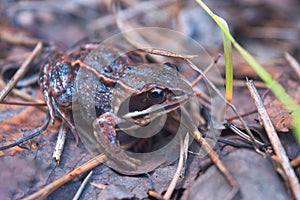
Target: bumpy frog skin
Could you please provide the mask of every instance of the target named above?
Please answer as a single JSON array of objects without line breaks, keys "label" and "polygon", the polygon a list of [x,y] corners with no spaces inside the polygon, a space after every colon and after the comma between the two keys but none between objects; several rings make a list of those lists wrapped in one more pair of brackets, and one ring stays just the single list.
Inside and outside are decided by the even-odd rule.
[{"label": "bumpy frog skin", "polygon": [[[116,136],[116,127],[119,123],[130,122],[133,128],[146,125],[156,118],[177,109],[183,103],[187,102],[193,91],[191,87],[185,82],[179,78],[177,71],[171,64],[149,63],[147,59],[134,52],[124,54],[119,50],[109,46],[104,46],[93,44],[82,46],[82,47],[65,55],[61,53],[55,54],[50,57],[48,62],[41,71],[40,80],[40,84],[53,121],[56,116],[64,120],[77,138],[77,131],[72,117],[72,113],[77,104],[84,116],[83,120],[90,124],[93,128],[94,136],[106,155],[113,161],[122,165],[129,169],[134,170],[141,164],[139,160],[128,156],[121,148]],[[80,81],[75,83],[75,79]]]}]

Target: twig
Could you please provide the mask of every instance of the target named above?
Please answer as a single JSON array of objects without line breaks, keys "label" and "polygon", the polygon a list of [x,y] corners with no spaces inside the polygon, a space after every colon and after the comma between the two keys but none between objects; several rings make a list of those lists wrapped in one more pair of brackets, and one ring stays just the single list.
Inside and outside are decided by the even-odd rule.
[{"label": "twig", "polygon": [[28,71],[30,65],[29,65],[34,59],[42,50],[43,45],[40,41],[36,46],[35,48],[29,57],[27,58],[19,69],[10,80],[6,86],[4,87],[0,93],[0,102],[4,100],[4,99],[7,95],[13,88],[21,77]]},{"label": "twig", "polygon": [[151,190],[149,190],[148,193],[148,195],[155,198],[156,199],[160,200],[164,200],[163,196],[162,196],[155,191]]},{"label": "twig", "polygon": [[[14,87],[11,91],[12,94],[29,102],[12,102],[11,105],[22,105],[33,106],[37,106],[38,109],[44,112],[48,112],[48,109],[42,106],[46,106],[46,104],[45,102],[34,97],[15,88]],[[0,78],[0,88],[4,88],[6,84],[3,80],[1,76]],[[5,102],[5,100],[1,102],[0,103],[1,104],[10,104],[10,102]]]},{"label": "twig", "polygon": [[97,166],[103,163],[107,160],[107,157],[103,154],[101,154],[93,158],[79,167],[69,173],[63,177],[49,184],[42,189],[38,191],[23,199],[24,200],[28,200],[45,199],[53,192],[60,187],[71,180],[86,172],[91,170]]},{"label": "twig", "polygon": [[181,137],[180,142],[180,155],[178,163],[178,165],[177,169],[169,186],[166,192],[163,197],[165,199],[170,199],[173,192],[180,177],[184,168],[184,162],[186,162],[185,156],[186,154],[187,149],[186,146],[188,146],[188,139],[189,135],[187,134],[185,137],[184,142],[184,144]]},{"label": "twig", "polygon": [[93,172],[94,171],[90,171],[90,172],[84,180],[79,188],[76,193],[72,200],[78,200],[80,197],[84,189],[88,183],[90,179]]},{"label": "twig", "polygon": [[[240,130],[235,126],[232,123],[228,122],[224,124],[225,126],[238,135],[242,138],[249,142],[251,142],[252,141],[250,137],[242,131]],[[265,144],[255,139],[255,142],[260,145],[264,145]]]},{"label": "twig", "polygon": [[[44,103],[44,101],[37,99],[30,95],[21,91],[21,90],[14,88],[13,88],[11,92],[16,96],[17,96],[23,99],[31,102]],[[0,87],[3,88],[4,88],[6,84],[3,80],[4,79],[0,78]]]},{"label": "twig", "polygon": [[229,183],[231,185],[232,189],[227,195],[224,199],[233,199],[239,190],[238,185],[236,181],[232,175],[230,173],[226,167],[222,162],[220,159],[219,155],[213,151],[209,144],[203,137],[194,123],[189,116],[189,115],[185,108],[181,106],[181,110],[185,117],[185,121],[186,119],[188,123],[194,137],[201,145],[210,157],[217,167],[223,174]]},{"label": "twig", "polygon": [[201,80],[202,80],[203,76],[208,73],[209,70],[213,68],[211,67],[214,67],[218,61],[221,56],[219,54],[218,57],[210,63],[211,64],[207,67],[206,68],[203,72],[203,74],[200,74],[191,84],[192,88],[193,87]]},{"label": "twig", "polygon": [[300,79],[300,66],[297,60],[293,57],[287,52],[284,53],[285,58],[289,63],[290,65],[294,70]]},{"label": "twig", "polygon": [[[208,96],[204,93],[202,91],[201,93],[199,89],[195,88],[193,88],[194,92],[193,96],[194,95],[196,97],[200,97],[202,98],[197,98],[197,100],[199,103],[201,105],[209,109],[211,109],[211,104],[209,103],[210,101],[209,99],[208,101],[206,97]],[[209,102],[204,101],[206,100]],[[203,94],[205,95],[202,95]]]},{"label": "twig", "polygon": [[289,160],[283,147],[277,134],[269,116],[257,91],[252,81],[251,80],[247,80],[247,86],[254,101],[258,110],[258,112],[265,127],[268,136],[275,152],[279,159],[280,163],[289,183],[291,190],[295,198],[296,199],[300,199],[300,189],[299,182],[294,171],[289,162]]},{"label": "twig", "polygon": [[[253,108],[253,110],[246,112],[242,114],[240,114],[241,117],[245,117],[251,115],[258,112],[257,111],[256,109],[254,110]],[[227,118],[226,121],[230,122],[239,117],[235,116],[232,116],[234,117]]]},{"label": "twig", "polygon": [[298,156],[290,162],[290,163],[292,167],[296,167],[299,166],[300,162],[300,155]]},{"label": "twig", "polygon": [[97,183],[91,182],[90,181],[90,185],[91,185],[99,189],[103,190],[107,188],[107,185]]},{"label": "twig", "polygon": [[[214,77],[210,77],[212,82],[217,85],[224,85],[225,81],[225,79],[221,77],[219,78]],[[238,87],[245,87],[246,85],[245,81],[244,80],[234,79],[233,82],[233,86]],[[255,81],[255,86],[256,84],[258,89],[259,88],[268,89],[269,87],[264,83],[259,81]],[[205,71],[204,74],[206,73]]]},{"label": "twig", "polygon": [[67,130],[68,130],[66,125],[65,122],[62,122],[57,138],[57,139],[54,152],[53,153],[52,157],[59,166],[61,158],[61,157],[64,147],[65,142],[66,140]]},{"label": "twig", "polygon": [[33,38],[22,36],[15,35],[9,32],[5,31],[0,31],[0,38],[3,40],[12,44],[23,45],[29,46],[33,46],[37,45],[40,41],[40,40]]},{"label": "twig", "polygon": [[46,103],[42,102],[41,103],[33,102],[26,102],[22,101],[24,102],[18,101],[5,101],[4,99],[4,101],[0,103],[1,104],[9,105],[24,106],[46,106]]},{"label": "twig", "polygon": [[186,168],[187,166],[186,167],[188,155],[189,143],[189,135],[187,134],[184,140],[183,146],[184,150],[183,148],[184,151],[183,158],[184,159],[183,166],[181,170],[180,174],[182,177],[185,173]]},{"label": "twig", "polygon": [[164,50],[151,48],[146,48],[148,49],[141,49],[144,51],[151,54],[164,56],[169,57],[178,58],[186,60],[187,59],[191,59],[199,56],[197,55],[185,55],[172,52]]},{"label": "twig", "polygon": [[[245,87],[246,85],[244,80],[242,80],[234,79],[233,82],[233,86],[238,87]],[[264,83],[259,81],[255,81],[255,83],[257,86],[257,88],[268,89],[268,86]]]}]

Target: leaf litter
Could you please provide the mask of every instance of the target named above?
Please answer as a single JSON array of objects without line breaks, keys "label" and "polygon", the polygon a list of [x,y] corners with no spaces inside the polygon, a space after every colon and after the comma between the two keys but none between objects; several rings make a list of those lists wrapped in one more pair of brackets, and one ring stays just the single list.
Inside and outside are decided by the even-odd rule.
[{"label": "leaf litter", "polygon": [[[6,30],[18,34],[24,34],[30,37],[53,43],[60,49],[66,49],[78,41],[83,37],[88,36],[90,31],[97,32],[97,37],[104,38],[118,30],[112,22],[96,31],[97,26],[89,26],[101,18],[105,23],[105,16],[111,15],[108,4],[96,1],[89,1],[91,4],[71,2],[58,9],[51,1],[44,1],[40,8],[36,2],[2,2],[1,14],[5,16],[0,21],[1,30]],[[70,171],[89,160],[92,156],[85,149],[81,143],[77,147],[73,135],[67,132],[67,139],[61,163],[58,167],[51,159],[58,130],[60,124],[56,123],[40,136],[19,147],[7,150],[0,153],[1,180],[8,180],[7,184],[1,184],[0,191],[1,197],[12,199],[19,199],[39,190],[49,183],[62,177]],[[237,180],[244,200],[253,196],[257,198],[278,194],[277,199],[286,199],[291,197],[287,193],[283,184],[274,170],[269,161],[249,150],[237,150],[238,148],[220,143],[222,156],[230,171]],[[107,187],[101,190],[91,185],[87,186],[82,195],[81,199],[102,199],[117,198],[121,199],[148,198],[147,191],[153,189],[160,194],[164,193],[172,179],[177,167],[177,162],[171,165],[157,169],[147,175],[131,176],[124,176],[110,169],[104,165],[95,168],[91,179],[93,183],[103,184]],[[187,162],[187,170],[184,176],[177,183],[173,197],[193,199],[205,196],[209,198],[224,197],[230,188],[224,179],[212,164],[209,158],[189,154]],[[0,137],[1,141],[11,142],[27,133],[19,130],[23,129],[30,130],[42,123],[45,117],[45,113],[33,107],[0,105],[1,116]],[[242,37],[250,37],[246,33],[248,24],[264,26],[268,21],[256,19],[268,19],[271,23],[273,19],[260,14],[267,9],[272,9],[276,14],[276,19],[280,18],[279,1],[265,3],[264,8],[259,8],[258,4],[252,3],[249,7],[249,1],[241,2],[238,6],[248,5],[249,9],[242,9],[241,17],[230,17],[239,11],[232,11],[233,7],[227,7],[230,4],[211,1],[211,6],[218,5],[228,17],[231,28],[251,47],[252,42],[262,41],[256,37],[248,39]],[[291,161],[299,155],[299,147],[295,142],[291,133],[290,116],[272,94],[265,89],[260,89],[266,108],[277,131],[284,132],[279,135]],[[282,56],[284,51],[292,51],[297,52],[297,45],[292,45],[293,35],[289,39],[282,39],[279,44],[274,44],[276,50],[274,55],[281,63],[268,63],[269,71],[277,69],[275,78],[282,84],[298,103],[300,98],[298,89],[299,81],[292,76],[286,64],[282,69]],[[181,6],[183,17],[182,22],[186,33],[201,42],[204,37],[200,37],[202,29],[196,29],[198,21],[190,20],[194,15],[185,16],[189,13],[198,13],[193,1],[189,1]],[[48,199],[72,199],[85,175],[77,178],[61,187],[51,195]],[[141,24],[167,27],[171,28],[170,17],[165,17],[160,23],[148,13],[140,12],[138,16],[133,16],[130,21]],[[251,112],[256,107],[245,106],[249,99],[246,88],[235,89],[233,102],[241,113]],[[1,67],[11,50],[7,41],[0,40],[1,52]],[[210,39],[208,47],[214,55],[221,51],[220,41]],[[20,88],[24,91],[29,91],[38,99],[42,99],[37,87],[26,84]],[[255,113],[246,118],[250,124],[259,125],[259,116]],[[224,133],[224,138],[233,141],[242,141],[227,129]],[[294,0],[289,0],[290,4],[285,5],[284,13],[297,4]],[[243,73],[238,73],[242,81],[248,75],[248,71],[243,69]],[[164,12],[158,11],[156,17],[166,16]],[[259,52],[264,52],[264,45],[258,45]],[[254,11],[260,13],[255,18],[251,18]],[[267,38],[268,42],[276,40],[275,36]],[[234,63],[236,70],[240,68],[241,64]],[[41,12],[40,9],[47,7],[48,12]],[[9,96],[9,100],[19,100],[21,99]],[[204,33],[205,36],[215,34],[216,30],[212,33]],[[129,6],[137,6],[144,1],[142,1]],[[293,28],[293,19],[288,24]],[[299,165],[295,170],[299,175]],[[234,117],[230,113],[227,118]],[[280,44],[285,44],[284,50]],[[294,57],[299,60],[299,54]],[[263,53],[258,57],[264,57]],[[185,190],[183,195],[181,189]],[[242,140],[243,144],[248,143]],[[95,9],[94,5],[99,5]],[[221,69],[222,62],[219,63]]]}]

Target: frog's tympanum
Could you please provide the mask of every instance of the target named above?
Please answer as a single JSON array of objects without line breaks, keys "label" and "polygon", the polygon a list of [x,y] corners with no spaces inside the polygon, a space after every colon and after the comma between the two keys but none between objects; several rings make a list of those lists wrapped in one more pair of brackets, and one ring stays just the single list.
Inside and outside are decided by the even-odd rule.
[{"label": "frog's tympanum", "polygon": [[141,127],[145,126],[157,118],[179,108],[181,104],[187,102],[193,91],[188,84],[179,78],[176,67],[169,63],[157,63],[149,59],[143,54],[136,51],[125,53],[118,49],[108,45],[86,44],[77,49],[65,54],[61,53],[56,53],[49,57],[48,63],[43,67],[40,76],[40,85],[46,101],[53,123],[56,116],[65,121],[77,140],[80,131],[76,129],[72,115],[77,107],[84,115],[82,120],[89,124],[93,129],[92,133],[103,150],[112,161],[121,163],[134,170],[140,161],[137,159],[127,156],[121,149],[120,144],[116,137],[117,130],[125,123],[128,129]]}]

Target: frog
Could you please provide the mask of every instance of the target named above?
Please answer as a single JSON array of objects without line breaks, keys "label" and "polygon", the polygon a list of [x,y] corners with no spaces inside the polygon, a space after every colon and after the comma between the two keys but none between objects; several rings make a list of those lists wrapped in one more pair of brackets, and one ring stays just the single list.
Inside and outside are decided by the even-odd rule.
[{"label": "frog", "polygon": [[79,109],[84,116],[84,121],[88,123],[92,128],[92,134],[108,158],[113,161],[133,170],[141,164],[139,160],[128,156],[121,147],[117,137],[117,127],[120,128],[119,124],[125,123],[129,123],[132,128],[137,128],[145,126],[155,119],[163,115],[174,111],[189,100],[193,93],[192,87],[180,77],[176,65],[169,63],[158,63],[144,54],[139,50],[124,53],[121,49],[108,45],[89,43],[81,46],[77,49],[66,53],[60,52],[54,54],[49,57],[48,61],[41,70],[40,75],[40,87],[43,94],[53,123],[57,117],[63,120],[71,130],[78,142],[80,136],[76,127],[72,116],[75,107]]}]

